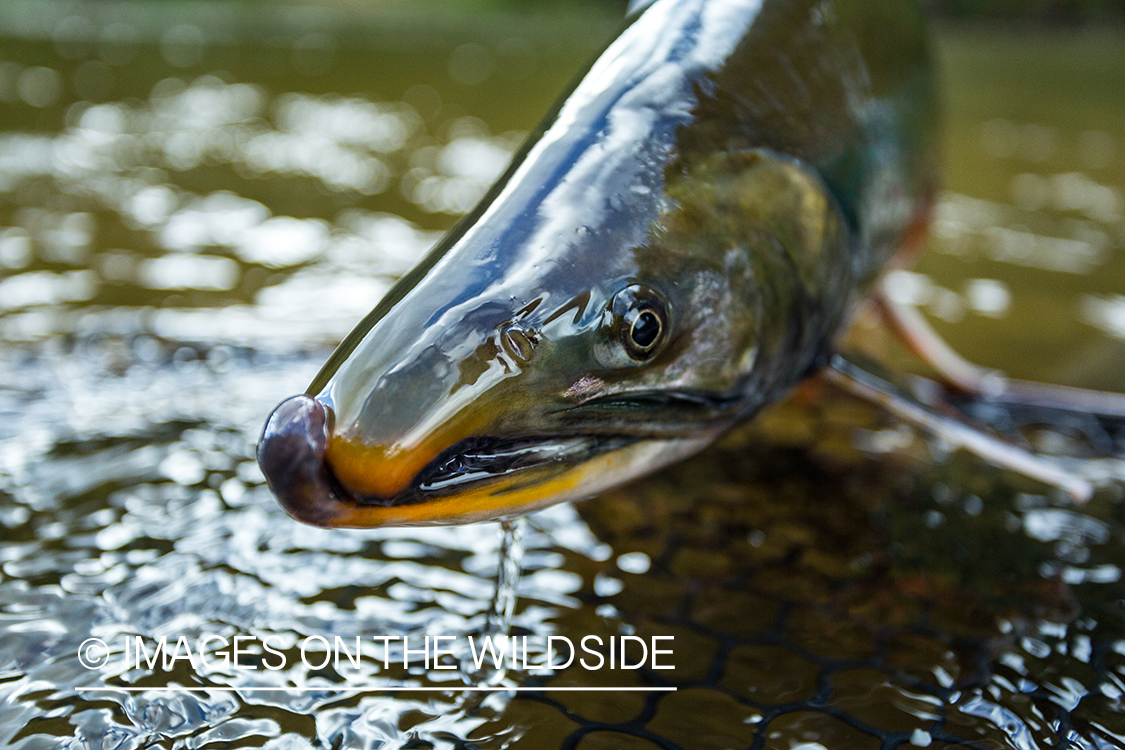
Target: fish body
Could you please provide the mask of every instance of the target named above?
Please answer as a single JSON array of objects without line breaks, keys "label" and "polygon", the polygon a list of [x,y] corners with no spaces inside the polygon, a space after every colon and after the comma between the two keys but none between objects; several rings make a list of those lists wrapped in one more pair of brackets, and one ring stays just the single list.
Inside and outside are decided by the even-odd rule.
[{"label": "fish body", "polygon": [[400,282],[334,353],[306,394],[282,403],[267,422],[258,456],[270,487],[293,517],[321,526],[456,523],[517,515],[554,502],[590,496],[702,449],[732,425],[755,414],[825,362],[864,288],[925,220],[935,184],[933,85],[922,17],[910,0],[658,0],[637,13],[552,111],[487,196]]}]

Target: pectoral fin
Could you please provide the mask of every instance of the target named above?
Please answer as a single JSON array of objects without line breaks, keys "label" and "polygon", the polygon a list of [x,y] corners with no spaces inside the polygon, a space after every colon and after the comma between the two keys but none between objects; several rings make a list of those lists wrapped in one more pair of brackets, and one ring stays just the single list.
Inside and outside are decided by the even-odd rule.
[{"label": "pectoral fin", "polygon": [[1091,482],[1064,467],[1054,458],[1036,453],[1000,438],[953,409],[946,411],[925,403],[894,384],[871,363],[859,364],[837,354],[825,370],[825,379],[849,393],[873,404],[957,448],[965,449],[984,459],[1004,468],[1064,490],[1076,501],[1084,502],[1093,495],[1094,488]]}]

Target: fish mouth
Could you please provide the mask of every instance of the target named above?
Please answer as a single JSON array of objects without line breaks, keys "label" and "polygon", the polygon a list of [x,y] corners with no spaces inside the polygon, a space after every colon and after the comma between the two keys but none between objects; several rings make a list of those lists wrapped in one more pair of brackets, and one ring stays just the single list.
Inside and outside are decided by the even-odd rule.
[{"label": "fish mouth", "polygon": [[333,421],[332,409],[313,397],[299,394],[281,403],[269,417],[258,445],[258,460],[268,485],[286,512],[298,521],[321,527],[359,527],[459,523],[515,515],[552,502],[551,495],[575,495],[575,487],[582,479],[570,471],[602,455],[628,447],[640,439],[633,436],[601,435],[531,436],[512,438],[484,436],[465,438],[439,454],[417,474],[407,488],[389,497],[352,492],[339,481],[326,457]]},{"label": "fish mouth", "polygon": [[561,469],[573,464],[585,462],[602,453],[624,447],[637,439],[623,436],[574,435],[570,436],[540,436],[516,438],[504,438],[488,436],[466,438],[445,451],[420,472],[413,487],[393,499],[394,503],[422,502],[429,496],[453,493],[501,478],[512,479],[514,488],[520,485],[521,474],[553,467]]}]

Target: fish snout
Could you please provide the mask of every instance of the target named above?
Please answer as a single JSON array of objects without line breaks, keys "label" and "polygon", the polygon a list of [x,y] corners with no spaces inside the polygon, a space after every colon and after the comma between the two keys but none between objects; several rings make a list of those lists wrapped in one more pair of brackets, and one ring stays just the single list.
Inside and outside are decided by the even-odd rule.
[{"label": "fish snout", "polygon": [[274,409],[266,424],[258,444],[257,457],[268,486],[288,514],[299,521],[317,526],[328,527],[336,526],[351,504],[344,500],[327,466],[325,459],[331,428],[332,413],[326,405],[308,395],[298,395],[285,400]]}]

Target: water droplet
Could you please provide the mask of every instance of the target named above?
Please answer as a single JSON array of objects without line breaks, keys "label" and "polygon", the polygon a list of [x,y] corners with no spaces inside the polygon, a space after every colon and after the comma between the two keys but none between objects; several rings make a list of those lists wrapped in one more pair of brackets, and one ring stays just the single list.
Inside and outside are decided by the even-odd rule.
[{"label": "water droplet", "polygon": [[1005,316],[1010,308],[1012,295],[1007,285],[1003,282],[991,279],[969,279],[965,285],[965,294],[967,298],[969,307],[975,312],[989,317],[1000,318]]}]

